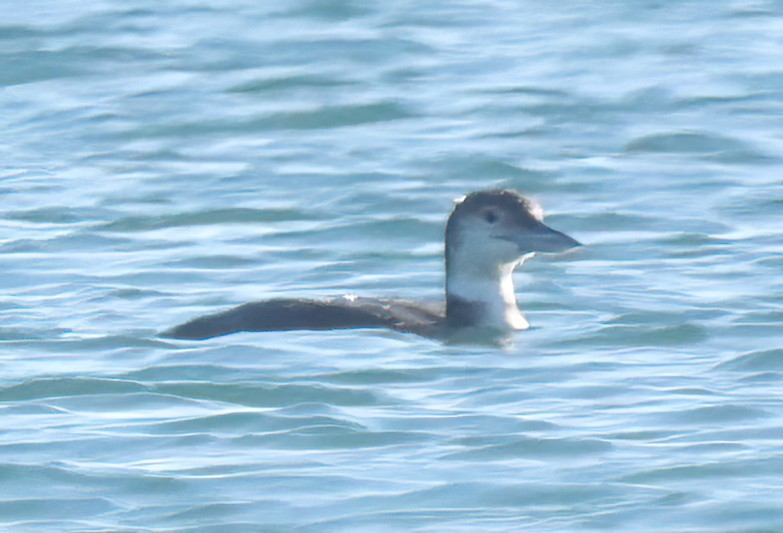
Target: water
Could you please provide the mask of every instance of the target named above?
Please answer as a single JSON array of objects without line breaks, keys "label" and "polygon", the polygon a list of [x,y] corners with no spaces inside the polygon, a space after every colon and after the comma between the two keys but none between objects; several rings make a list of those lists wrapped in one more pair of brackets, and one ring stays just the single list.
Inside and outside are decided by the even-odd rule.
[{"label": "water", "polygon": [[[0,153],[2,157],[0,419],[0,526],[13,530],[160,530],[441,531],[578,530],[776,531],[783,528],[782,304],[783,3],[777,1],[671,2],[354,2],[338,0],[263,1],[32,1],[6,5],[0,30]],[[200,314],[262,297],[351,294],[440,298],[442,229],[453,199],[472,190],[497,186],[521,189],[542,201],[551,224],[589,245],[575,253],[531,260],[517,276],[520,303],[534,327],[507,349],[451,346],[396,332],[360,331],[241,334],[205,342],[168,342],[155,332]]]}]

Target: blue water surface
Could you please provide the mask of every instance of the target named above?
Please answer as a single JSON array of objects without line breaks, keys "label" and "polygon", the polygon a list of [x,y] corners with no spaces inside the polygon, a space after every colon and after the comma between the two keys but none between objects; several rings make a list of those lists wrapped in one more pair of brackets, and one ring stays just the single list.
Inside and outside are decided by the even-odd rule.
[{"label": "blue water surface", "polygon": [[[783,6],[780,1],[596,2],[295,0],[284,2],[181,0],[31,0],[4,6],[0,35],[0,528],[29,531],[781,531],[783,523]],[[246,333],[197,343],[163,340],[156,333],[197,315],[256,299],[347,294],[441,299],[443,225],[455,197],[490,186],[516,188],[539,199],[550,223],[588,245],[572,254],[533,258],[516,277],[520,304],[533,327],[507,348],[446,344],[392,331]]]}]

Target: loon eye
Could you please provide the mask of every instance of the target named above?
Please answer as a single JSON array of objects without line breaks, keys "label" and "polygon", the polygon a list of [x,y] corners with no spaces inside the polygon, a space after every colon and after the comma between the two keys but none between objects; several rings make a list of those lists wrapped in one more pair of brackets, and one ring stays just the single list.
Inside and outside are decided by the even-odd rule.
[{"label": "loon eye", "polygon": [[495,224],[498,220],[499,217],[495,211],[489,210],[491,211],[486,211],[484,214],[484,219],[490,224]]}]

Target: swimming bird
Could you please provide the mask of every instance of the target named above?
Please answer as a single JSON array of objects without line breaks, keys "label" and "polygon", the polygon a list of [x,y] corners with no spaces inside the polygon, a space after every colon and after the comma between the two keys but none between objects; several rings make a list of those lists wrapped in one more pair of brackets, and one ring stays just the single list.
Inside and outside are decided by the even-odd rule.
[{"label": "swimming bird", "polygon": [[369,298],[350,296],[319,300],[282,298],[249,303],[218,313],[197,318],[166,331],[162,335],[170,338],[199,340],[244,331],[319,330],[362,328],[386,328],[444,340],[469,337],[475,334],[504,335],[529,328],[529,324],[518,308],[512,277],[513,270],[537,252],[554,253],[581,246],[575,239],[544,224],[542,210],[539,204],[513,190],[487,190],[472,193],[457,201],[448,219],[445,232],[445,305],[433,305],[401,300]]}]

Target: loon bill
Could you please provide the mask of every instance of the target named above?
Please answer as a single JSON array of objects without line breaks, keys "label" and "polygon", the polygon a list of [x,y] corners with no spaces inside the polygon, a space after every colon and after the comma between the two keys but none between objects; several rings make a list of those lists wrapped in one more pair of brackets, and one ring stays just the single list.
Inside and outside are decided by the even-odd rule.
[{"label": "loon bill", "polygon": [[205,339],[243,331],[319,330],[361,328],[386,328],[436,338],[447,339],[466,331],[483,331],[504,334],[529,328],[528,323],[517,306],[512,275],[515,268],[536,252],[555,253],[581,246],[576,240],[543,224],[543,209],[536,203],[513,190],[490,190],[471,193],[457,202],[447,222],[445,236],[446,306],[387,299],[344,297],[321,300],[279,299],[249,303],[218,313],[197,318],[164,332],[162,336],[179,339]]}]

